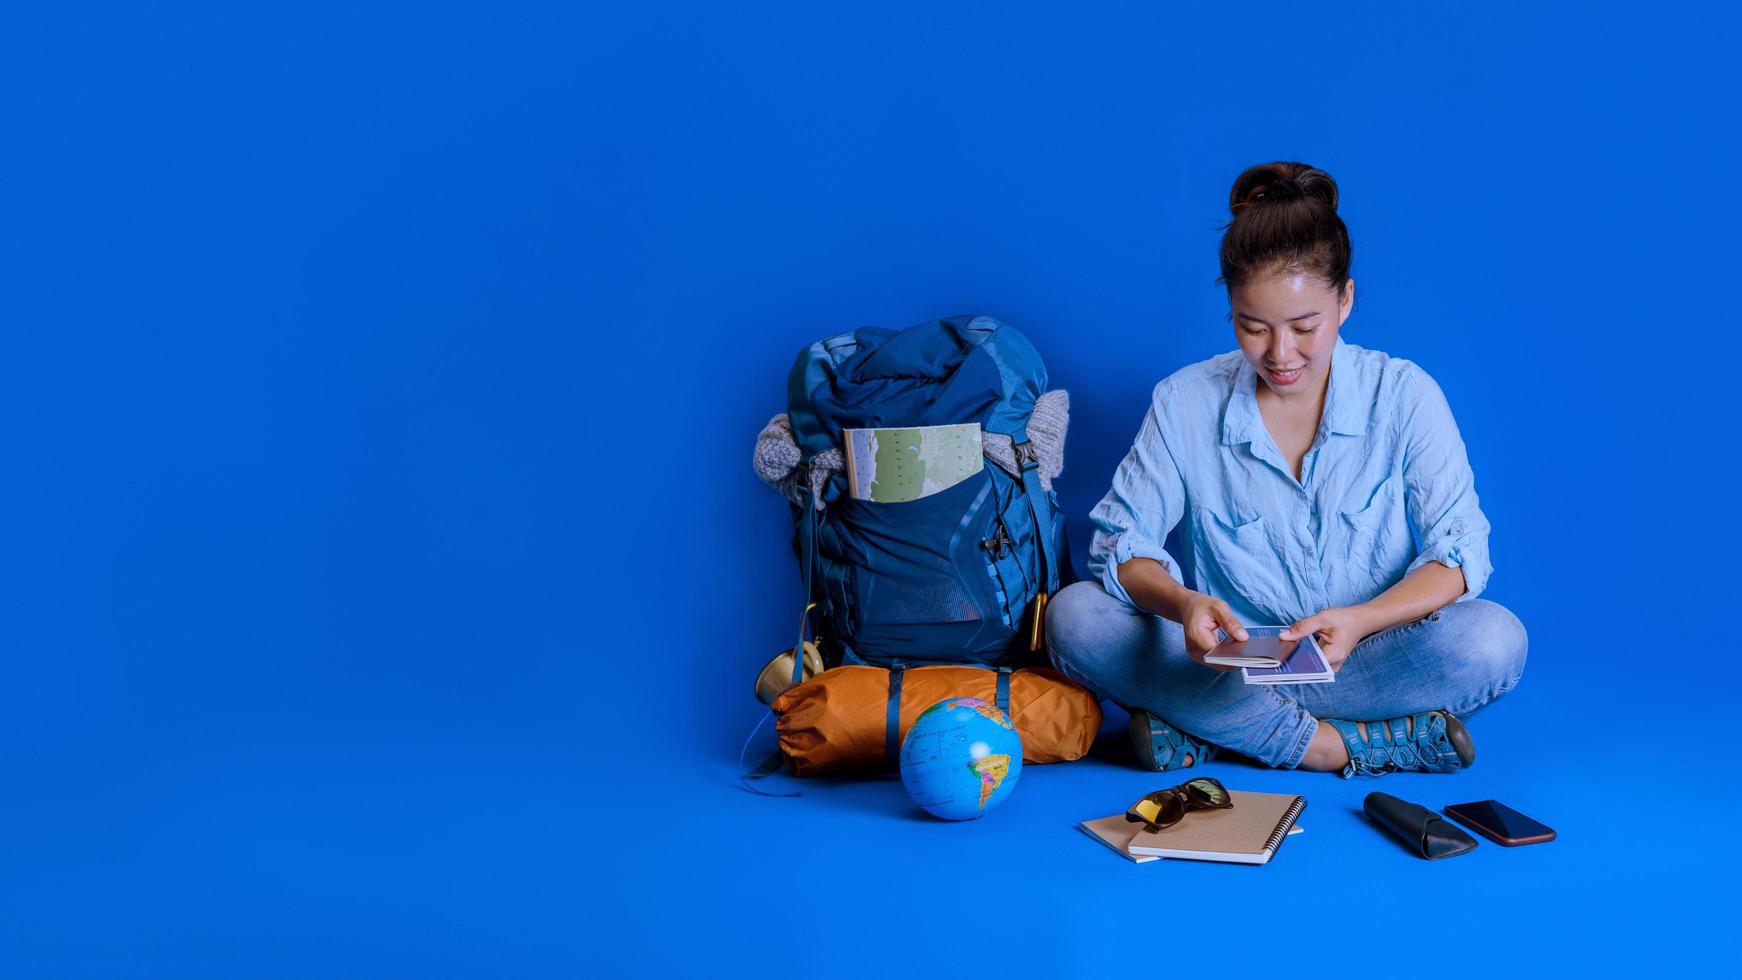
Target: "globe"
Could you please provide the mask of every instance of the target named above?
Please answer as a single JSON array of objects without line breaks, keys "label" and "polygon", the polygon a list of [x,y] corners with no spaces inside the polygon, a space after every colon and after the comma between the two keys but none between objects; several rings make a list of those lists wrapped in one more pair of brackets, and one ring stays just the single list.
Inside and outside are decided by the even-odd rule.
[{"label": "globe", "polygon": [[903,784],[915,802],[925,811],[943,819],[965,820],[979,817],[1006,799],[1014,789],[1022,767],[1021,739],[1007,715],[995,705],[976,698],[964,697],[943,700],[927,708],[912,725],[902,745],[899,765]]}]

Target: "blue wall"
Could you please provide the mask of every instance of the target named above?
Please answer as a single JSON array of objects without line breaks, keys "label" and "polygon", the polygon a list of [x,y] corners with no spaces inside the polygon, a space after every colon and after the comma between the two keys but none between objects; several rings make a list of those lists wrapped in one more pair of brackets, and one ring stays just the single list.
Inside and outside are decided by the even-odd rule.
[{"label": "blue wall", "polygon": [[[0,937],[24,972],[313,973],[343,962],[371,974],[633,971],[683,958],[660,939],[675,916],[724,971],[752,964],[753,909],[806,888],[766,883],[767,861],[701,857],[717,841],[637,853],[634,825],[686,799],[738,813],[735,835],[773,852],[806,809],[749,807],[727,796],[738,740],[758,716],[749,677],[789,635],[798,600],[783,506],[749,474],[750,441],[783,401],[784,374],[800,346],[831,331],[974,311],[998,316],[1029,334],[1074,402],[1062,501],[1082,529],[1162,375],[1233,346],[1214,257],[1228,183],[1248,163],[1300,158],[1336,175],[1356,247],[1357,308],[1343,336],[1420,362],[1443,384],[1463,430],[1494,531],[1491,595],[1530,625],[1534,655],[1507,751],[1530,767],[1570,766],[1561,815],[1601,804],[1614,752],[1630,778],[1718,747],[1733,684],[1700,682],[1673,650],[1692,633],[1717,646],[1735,609],[1733,433],[1742,348],[1724,287],[1736,272],[1735,16],[1664,4],[1603,9],[1113,5],[1082,14],[1005,5],[448,6],[239,11],[235,6],[71,7],[15,15],[0,41],[7,141],[0,260],[4,331],[6,676],[0,684],[0,755],[13,793],[0,821],[18,856],[0,896]],[[837,787],[830,808],[872,799],[867,833],[926,833],[874,786]],[[1691,766],[1687,807],[1716,816],[1724,790]],[[1036,833],[1122,806],[1116,788]],[[1029,966],[1084,963],[1036,948]]]}]

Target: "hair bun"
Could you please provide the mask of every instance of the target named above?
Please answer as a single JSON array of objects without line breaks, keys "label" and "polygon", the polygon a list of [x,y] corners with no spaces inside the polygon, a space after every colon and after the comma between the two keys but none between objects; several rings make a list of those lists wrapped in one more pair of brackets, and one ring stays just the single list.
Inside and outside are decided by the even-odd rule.
[{"label": "hair bun", "polygon": [[1235,182],[1230,193],[1230,212],[1237,217],[1249,208],[1261,202],[1268,204],[1284,203],[1305,198],[1317,201],[1335,213],[1338,201],[1336,182],[1325,172],[1300,162],[1274,162],[1248,168]]}]

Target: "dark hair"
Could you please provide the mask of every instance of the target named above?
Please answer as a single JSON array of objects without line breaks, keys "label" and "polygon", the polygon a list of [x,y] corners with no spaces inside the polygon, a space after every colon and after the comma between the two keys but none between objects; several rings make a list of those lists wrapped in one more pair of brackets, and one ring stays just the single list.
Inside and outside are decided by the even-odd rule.
[{"label": "dark hair", "polygon": [[1231,291],[1255,275],[1277,267],[1313,273],[1341,295],[1349,279],[1352,249],[1346,226],[1337,213],[1338,193],[1336,182],[1325,172],[1299,162],[1276,162],[1250,167],[1236,179],[1229,195],[1233,219],[1225,228],[1220,250],[1221,281]]}]

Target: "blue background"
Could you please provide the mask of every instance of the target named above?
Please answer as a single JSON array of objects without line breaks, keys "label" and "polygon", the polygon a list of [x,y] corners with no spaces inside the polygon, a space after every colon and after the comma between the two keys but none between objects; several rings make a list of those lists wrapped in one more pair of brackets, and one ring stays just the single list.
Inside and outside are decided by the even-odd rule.
[{"label": "blue background", "polygon": [[[1734,874],[1734,402],[1742,345],[1733,322],[1737,213],[1736,13],[1668,4],[1538,11],[1531,5],[1018,8],[1008,4],[704,5],[88,6],[11,11],[0,37],[5,212],[0,224],[4,510],[0,959],[10,975],[491,975],[917,971],[1098,974],[1268,960],[1307,970],[1692,965],[1726,933]],[[759,716],[749,679],[789,635],[799,601],[783,505],[749,473],[749,450],[801,345],[839,329],[983,311],[1018,326],[1036,343],[1075,410],[1060,495],[1078,540],[1160,377],[1234,345],[1214,258],[1228,184],[1246,164],[1303,159],[1336,175],[1356,247],[1357,306],[1344,337],[1418,361],[1441,382],[1461,423],[1494,532],[1491,588],[1531,629],[1531,664],[1520,690],[1474,722],[1482,760],[1465,775],[1354,781],[1219,761],[1208,770],[1237,788],[1306,793],[1306,831],[1267,868],[1121,862],[1073,829],[1168,780],[1131,768],[1114,709],[1092,759],[1026,771],[1008,804],[970,825],[924,819],[893,780],[807,782],[799,799],[752,798],[732,781],[739,742]],[[1372,788],[1431,804],[1496,796],[1560,829],[1558,843],[1431,864],[1410,858],[1355,813]]]}]

